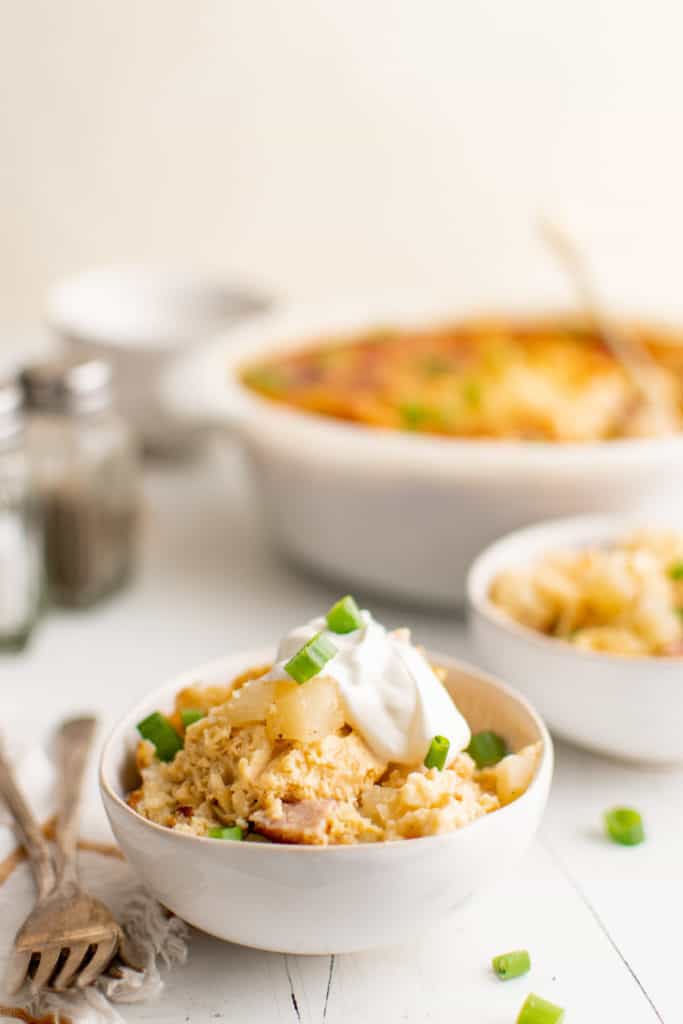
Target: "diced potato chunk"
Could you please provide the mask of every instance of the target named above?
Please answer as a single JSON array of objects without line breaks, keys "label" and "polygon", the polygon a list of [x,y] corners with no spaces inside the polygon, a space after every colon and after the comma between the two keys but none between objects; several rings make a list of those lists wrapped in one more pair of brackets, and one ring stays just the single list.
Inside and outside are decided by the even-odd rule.
[{"label": "diced potato chunk", "polygon": [[526,791],[532,780],[540,753],[541,744],[534,744],[524,748],[516,754],[509,755],[502,759],[495,768],[496,780],[496,791],[501,804],[511,803]]},{"label": "diced potato chunk", "polygon": [[182,710],[191,709],[206,712],[213,707],[222,705],[247,682],[263,675],[269,670],[270,666],[264,665],[250,668],[238,676],[231,682],[224,684],[203,685],[199,682],[184,688],[176,695],[174,711],[168,716],[172,726],[180,735],[184,735],[186,728],[183,722],[181,714]]},{"label": "diced potato chunk", "polygon": [[142,739],[138,742],[135,755],[136,765],[140,773],[147,768],[153,763],[156,751],[155,747],[150,741]]},{"label": "diced potato chunk", "polygon": [[342,727],[344,723],[344,717],[335,681],[325,677],[319,677],[302,684],[283,680],[277,682],[275,690],[275,706],[268,713],[266,719],[266,727],[269,738],[273,741],[280,739],[303,742],[311,742],[322,739]]},{"label": "diced potato chunk", "polygon": [[226,708],[228,718],[232,726],[241,726],[249,723],[265,721],[267,713],[275,698],[275,681],[262,682],[257,679],[242,685],[228,702]]}]

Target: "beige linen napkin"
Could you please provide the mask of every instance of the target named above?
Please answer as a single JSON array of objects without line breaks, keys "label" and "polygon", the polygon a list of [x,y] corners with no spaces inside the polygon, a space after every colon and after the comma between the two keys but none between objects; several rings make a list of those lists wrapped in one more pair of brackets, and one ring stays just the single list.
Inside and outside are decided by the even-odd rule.
[{"label": "beige linen napkin", "polygon": [[[187,956],[187,927],[183,922],[168,913],[140,887],[133,872],[115,846],[97,792],[92,772],[86,790],[81,830],[80,857],[81,880],[85,887],[108,905],[142,955],[144,969],[140,972],[118,965],[83,992],[46,993],[27,1002],[25,996],[11,997],[4,991],[3,982],[14,935],[33,905],[35,892],[31,870],[18,846],[9,817],[0,799],[0,912],[2,923],[0,931],[0,1021],[9,1008],[28,1008],[33,1015],[53,1013],[57,1021],[61,1013],[74,1024],[123,1024],[124,1019],[116,1008],[116,1004],[139,1002],[156,996],[163,986],[159,967],[169,968],[183,963]],[[22,746],[15,741],[6,743],[8,756],[14,765],[21,786],[39,820],[47,822],[53,813],[54,772],[48,754],[39,746]]]}]

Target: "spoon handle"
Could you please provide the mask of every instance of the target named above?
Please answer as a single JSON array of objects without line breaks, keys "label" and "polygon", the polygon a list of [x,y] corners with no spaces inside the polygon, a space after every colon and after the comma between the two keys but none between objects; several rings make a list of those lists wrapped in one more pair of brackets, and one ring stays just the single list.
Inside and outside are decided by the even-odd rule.
[{"label": "spoon handle", "polygon": [[49,846],[43,835],[39,824],[34,816],[18,786],[12,769],[0,744],[0,794],[4,800],[15,822],[20,839],[29,858],[36,882],[39,898],[43,898],[54,887],[55,875]]},{"label": "spoon handle", "polygon": [[652,378],[658,371],[658,364],[644,344],[640,342],[632,332],[628,332],[617,326],[605,312],[594,276],[581,250],[571,235],[552,221],[543,218],[539,225],[542,237],[573,283],[582,309],[597,329],[605,345],[620,364],[636,390],[648,405],[656,422],[661,424],[662,418],[658,393]]},{"label": "spoon handle", "polygon": [[59,788],[58,800],[59,806],[56,825],[55,840],[57,851],[58,881],[76,881],[76,861],[79,819],[84,775],[96,727],[96,720],[92,716],[65,721],[60,727],[57,734],[57,753]]}]

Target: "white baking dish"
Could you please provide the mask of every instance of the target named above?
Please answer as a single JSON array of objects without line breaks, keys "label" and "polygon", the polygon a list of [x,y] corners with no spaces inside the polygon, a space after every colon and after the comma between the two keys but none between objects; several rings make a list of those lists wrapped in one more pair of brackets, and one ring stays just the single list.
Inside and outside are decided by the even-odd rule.
[{"label": "white baking dish", "polygon": [[462,603],[467,566],[480,550],[504,533],[533,521],[582,513],[641,513],[653,506],[683,504],[683,437],[580,444],[461,440],[378,430],[305,413],[266,400],[242,387],[237,371],[244,362],[268,352],[387,325],[418,325],[447,321],[478,312],[447,301],[401,298],[336,308],[290,309],[255,319],[178,362],[164,379],[164,395],[176,415],[217,427],[241,440],[246,450],[256,490],[255,513],[264,515],[275,544],[303,565],[337,579],[398,598],[446,606]]}]

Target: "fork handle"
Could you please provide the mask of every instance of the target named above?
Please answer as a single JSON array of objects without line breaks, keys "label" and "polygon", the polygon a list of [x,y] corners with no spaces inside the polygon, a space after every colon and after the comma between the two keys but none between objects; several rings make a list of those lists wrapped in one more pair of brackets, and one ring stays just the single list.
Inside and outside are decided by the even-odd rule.
[{"label": "fork handle", "polygon": [[60,727],[57,734],[57,755],[59,779],[59,806],[56,825],[55,840],[57,851],[57,868],[58,882],[72,881],[76,883],[77,873],[76,865],[79,816],[81,802],[83,778],[96,726],[96,719],[91,716],[66,721]]},{"label": "fork handle", "polygon": [[23,846],[29,858],[36,882],[39,898],[43,898],[54,887],[55,875],[49,846],[43,835],[40,826],[29,807],[15,780],[13,771],[0,747],[0,792],[15,822]]}]

